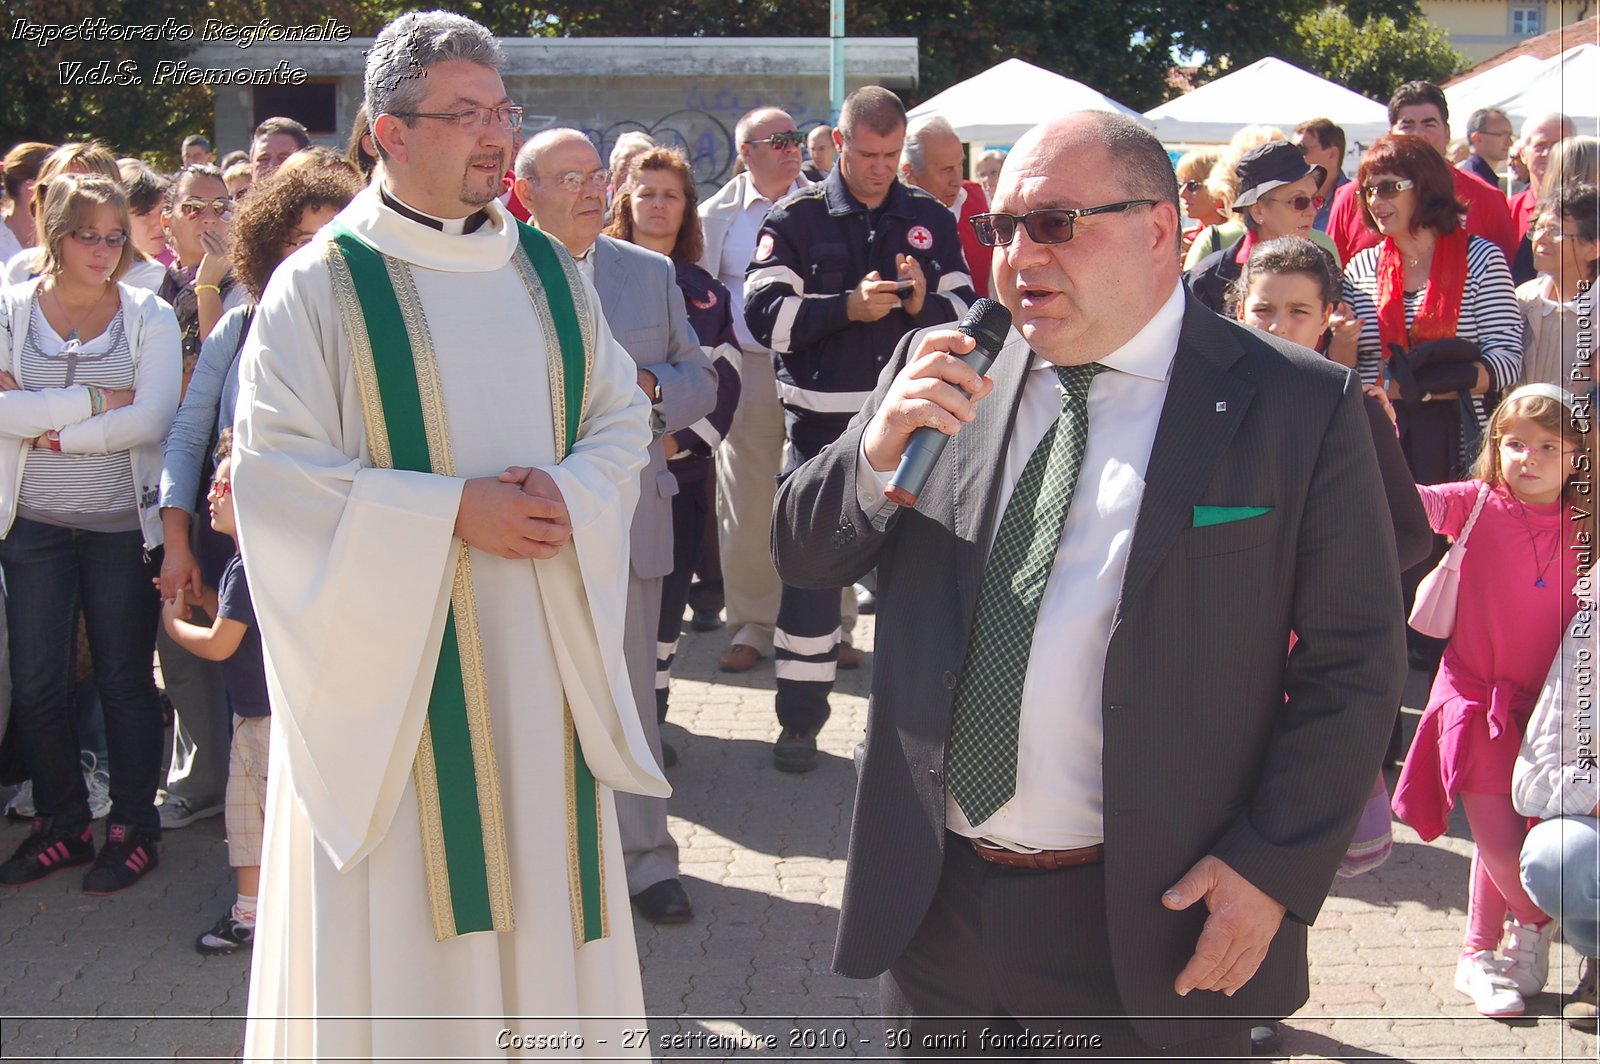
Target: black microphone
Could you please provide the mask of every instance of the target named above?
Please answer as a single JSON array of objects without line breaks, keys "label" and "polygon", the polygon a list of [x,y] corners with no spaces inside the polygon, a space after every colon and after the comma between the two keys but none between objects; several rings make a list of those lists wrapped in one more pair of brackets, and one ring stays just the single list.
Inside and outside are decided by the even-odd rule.
[{"label": "black microphone", "polygon": [[[885,493],[885,497],[903,507],[914,507],[927,479],[950,437],[935,427],[924,426],[914,431]],[[1012,323],[1012,316],[1004,306],[988,298],[978,298],[958,327],[958,331],[977,340],[974,350],[960,359],[981,375],[986,372],[1003,345]]]}]

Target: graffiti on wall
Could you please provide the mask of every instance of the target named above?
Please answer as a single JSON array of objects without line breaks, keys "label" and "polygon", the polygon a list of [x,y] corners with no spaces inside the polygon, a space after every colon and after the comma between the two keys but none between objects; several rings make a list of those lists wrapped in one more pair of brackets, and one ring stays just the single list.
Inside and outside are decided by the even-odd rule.
[{"label": "graffiti on wall", "polygon": [[690,86],[685,95],[685,106],[653,121],[622,119],[602,128],[587,126],[581,129],[606,160],[620,135],[635,130],[643,132],[659,145],[680,148],[688,158],[703,198],[721,187],[732,175],[737,157],[733,130],[741,116],[759,107],[779,107],[793,117],[802,133],[827,122],[827,111],[814,115],[803,91],[796,88],[787,100],[744,94],[732,89],[706,90],[697,83]]}]

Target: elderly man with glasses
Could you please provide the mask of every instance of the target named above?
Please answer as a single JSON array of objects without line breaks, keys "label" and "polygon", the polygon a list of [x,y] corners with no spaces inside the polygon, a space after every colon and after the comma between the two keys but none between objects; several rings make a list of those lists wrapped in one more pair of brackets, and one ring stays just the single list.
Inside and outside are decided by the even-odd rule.
[{"label": "elderly man with glasses", "polygon": [[[515,193],[529,208],[531,222],[561,243],[576,261],[578,272],[595,286],[608,327],[634,360],[639,390],[650,399],[655,431],[639,481],[639,500],[631,528],[624,654],[641,727],[659,763],[662,755],[655,692],[657,645],[663,580],[673,570],[674,544],[672,496],[679,490],[664,449],[664,435],[688,428],[714,409],[717,397],[717,374],[692,331],[671,260],[645,248],[601,234],[607,171],[592,143],[580,131],[562,128],[543,131],[528,141],[517,154]],[[668,830],[667,803],[663,797],[629,794],[617,798],[618,821],[629,892],[641,914],[654,923],[683,923],[692,918],[692,905],[678,877],[678,847]]]},{"label": "elderly man with glasses", "polygon": [[233,481],[239,532],[267,657],[275,739],[244,1052],[253,1059],[449,1059],[470,1045],[580,1059],[591,1055],[643,1057],[642,995],[614,803],[616,790],[665,796],[669,790],[635,712],[623,652],[629,526],[652,439],[651,404],[631,358],[610,332],[594,290],[554,238],[513,220],[497,200],[523,112],[505,95],[499,45],[486,29],[458,15],[431,11],[396,18],[368,49],[364,93],[383,176],[278,268],[257,312],[242,355]]},{"label": "elderly man with glasses", "polygon": [[[996,253],[992,280],[1015,327],[984,378],[962,360],[974,341],[945,326],[905,337],[851,427],[782,485],[774,520],[775,559],[786,582],[835,587],[876,566],[881,584],[873,686],[833,965],[850,978],[880,975],[887,1050],[898,1057],[1072,1055],[1235,1059],[1247,1055],[1250,1016],[1290,1014],[1308,998],[1306,940],[1371,786],[1405,675],[1397,561],[1371,545],[1392,538],[1358,378],[1310,351],[1222,319],[1188,296],[1178,274],[1179,214],[1174,170],[1161,144],[1131,119],[1083,111],[1030,130],[1005,162],[991,211],[972,222]],[[885,489],[914,432],[927,426],[953,436],[911,511],[886,500]]]}]

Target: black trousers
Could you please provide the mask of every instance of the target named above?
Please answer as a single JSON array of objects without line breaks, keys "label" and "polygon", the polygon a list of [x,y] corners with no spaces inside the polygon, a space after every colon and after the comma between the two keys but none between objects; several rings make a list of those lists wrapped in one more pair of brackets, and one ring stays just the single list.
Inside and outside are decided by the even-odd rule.
[{"label": "black trousers", "polygon": [[881,979],[880,996],[890,1054],[905,1059],[1141,1059],[1232,1060],[1249,1058],[1248,1018],[1218,1018],[1216,1035],[1160,1049],[1145,1041],[1134,1031],[1115,986],[1106,924],[1103,864],[1043,872],[1006,868],[983,861],[963,838],[947,833],[943,874],[930,910],[906,951]]},{"label": "black trousers", "polygon": [[658,719],[665,720],[668,708],[670,674],[677,650],[685,606],[695,598],[692,578],[697,571],[704,571],[709,528],[710,565],[715,574],[714,587],[702,582],[702,602],[716,601],[715,610],[721,609],[721,576],[716,557],[715,460],[712,456],[691,455],[670,461],[669,467],[675,474],[680,489],[672,499],[674,547],[674,570],[662,581],[662,599],[657,641],[657,659],[655,685]]}]

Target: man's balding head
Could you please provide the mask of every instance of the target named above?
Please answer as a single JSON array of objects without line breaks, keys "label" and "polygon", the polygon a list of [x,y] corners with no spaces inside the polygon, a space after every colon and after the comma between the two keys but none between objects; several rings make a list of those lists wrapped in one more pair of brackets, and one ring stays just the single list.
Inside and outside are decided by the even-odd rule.
[{"label": "man's balding head", "polygon": [[1135,200],[1154,201],[1075,220],[1071,241],[1039,244],[1020,226],[1009,246],[997,249],[993,270],[995,297],[1011,310],[1018,327],[1036,353],[1060,365],[1096,361],[1123,346],[1150,320],[1179,284],[1177,186],[1174,172],[1161,143],[1135,121],[1111,113],[1087,111],[1065,116],[1031,129],[1014,147],[1001,172],[992,211],[1015,216],[1052,208],[1082,210]]},{"label": "man's balding head", "polygon": [[536,226],[563,243],[574,256],[583,255],[594,243],[604,223],[604,194],[609,173],[591,141],[579,130],[561,128],[546,130],[529,139],[518,152],[515,164],[515,193],[528,209]]},{"label": "man's balding head", "polygon": [[1569,117],[1560,113],[1551,113],[1546,115],[1528,119],[1524,124],[1521,137],[1523,159],[1536,190],[1541,186],[1552,149],[1562,140],[1576,134],[1575,125]]}]

